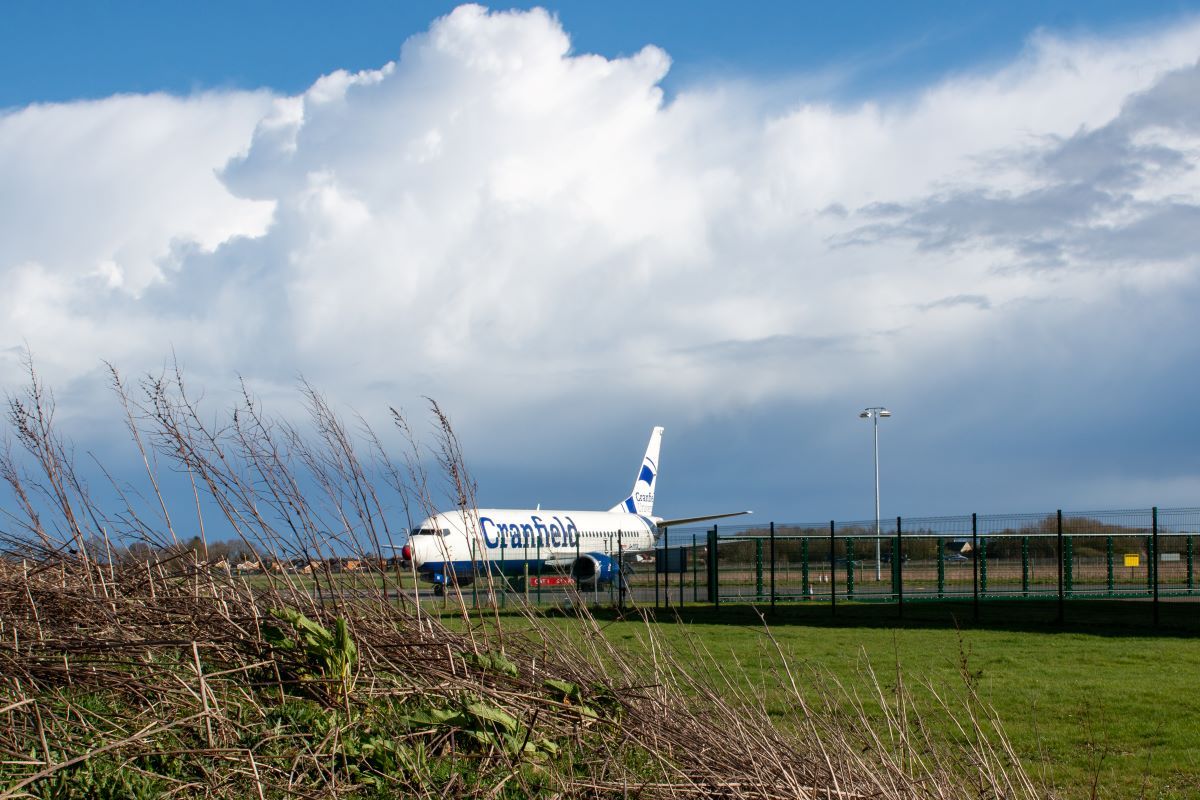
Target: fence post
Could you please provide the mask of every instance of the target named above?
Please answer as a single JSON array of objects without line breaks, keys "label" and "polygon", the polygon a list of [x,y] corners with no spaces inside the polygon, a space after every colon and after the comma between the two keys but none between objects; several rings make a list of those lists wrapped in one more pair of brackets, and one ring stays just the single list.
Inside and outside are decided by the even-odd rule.
[{"label": "fence post", "polygon": [[831,606],[831,615],[836,616],[836,571],[835,548],[835,520],[830,520],[830,582]]},{"label": "fence post", "polygon": [[[610,532],[602,536],[602,552],[611,562],[614,551],[613,542],[614,535]],[[614,599],[615,575],[614,580],[610,580],[607,584],[607,602],[610,606],[615,605]],[[601,583],[598,571],[595,583],[594,599],[595,605],[598,609],[601,604],[601,599],[599,589]]]},{"label": "fence post", "polygon": [[698,603],[698,558],[696,534],[692,535],[693,544],[691,552],[692,556],[693,588],[693,601]]},{"label": "fence post", "polygon": [[[658,611],[659,605],[659,571],[665,576],[671,574],[667,570],[667,552],[666,527],[662,531],[662,542],[660,546],[659,552],[654,554],[654,609]],[[671,608],[671,595],[670,584],[664,578],[664,583],[667,583],[667,608]]]},{"label": "fence post", "polygon": [[1154,552],[1152,565],[1153,573],[1153,623],[1156,628],[1159,623],[1159,586],[1158,573],[1159,565],[1158,528],[1158,507],[1152,507],[1152,525],[1153,547]]},{"label": "fence post", "polygon": [[1110,535],[1106,537],[1106,568],[1107,592],[1111,597],[1114,593],[1114,587],[1115,583],[1114,574],[1114,546],[1113,537]]},{"label": "fence post", "polygon": [[713,560],[712,564],[713,570],[713,582],[715,597],[715,606],[719,609],[720,601],[719,555],[719,533],[718,526],[714,524],[712,533],[713,539]]},{"label": "fence post", "polygon": [[541,605],[542,593],[542,582],[544,562],[541,556],[541,547],[542,543],[541,536],[538,534],[537,541],[536,557],[537,561],[537,576],[536,601],[539,609]]},{"label": "fence post", "polygon": [[755,541],[756,591],[756,601],[761,601],[763,592],[763,550],[761,538],[756,538]]},{"label": "fence post", "polygon": [[979,575],[977,525],[977,514],[973,512],[971,518],[972,552],[973,586],[973,616],[977,622],[979,618],[979,590],[978,581]]},{"label": "fence post", "polygon": [[[605,545],[605,554],[611,559],[613,552],[613,536],[610,532],[606,538]],[[609,605],[614,605],[614,587],[619,591],[619,586],[615,586],[615,575],[614,580],[608,583],[608,601]],[[617,567],[619,571],[619,562]],[[599,580],[596,584],[599,585]]]},{"label": "fence post", "polygon": [[771,609],[774,610],[776,601],[776,552],[775,529],[775,524],[772,520],[770,524],[770,601]]},{"label": "fence post", "polygon": [[[669,532],[669,528],[664,528],[663,531],[663,601],[664,607],[670,608],[670,593]],[[681,549],[680,558],[681,572],[683,568],[683,553]],[[657,575],[656,577],[656,607],[657,605]],[[680,602],[681,606],[683,598],[681,593]]]},{"label": "fence post", "polygon": [[892,593],[898,596],[899,592],[898,582],[899,577],[897,561],[899,548],[897,546],[895,541],[891,543],[893,549],[890,568],[890,575],[892,586]]},{"label": "fence post", "polygon": [[618,556],[617,565],[618,595],[618,611],[623,612],[624,601],[626,590],[626,585],[624,573],[623,556],[623,546],[622,531],[618,528],[617,537]]},{"label": "fence post", "polygon": [[715,524],[709,532],[709,555],[708,559],[709,587],[709,602],[719,609],[720,598],[719,591],[718,552],[718,528]]},{"label": "fence post", "polygon": [[987,537],[985,536],[979,540],[979,559],[980,563],[979,578],[980,593],[986,597],[987,591]]},{"label": "fence post", "polygon": [[1030,568],[1029,551],[1029,536],[1023,536],[1021,545],[1022,559],[1022,595],[1027,597],[1029,593]]},{"label": "fence post", "polygon": [[1066,596],[1070,597],[1073,593],[1073,536],[1065,537],[1064,546],[1064,589]]},{"label": "fence post", "polygon": [[[687,563],[685,559],[685,548],[680,547],[679,570],[679,607],[682,608],[685,603],[685,580],[687,569]],[[669,588],[667,584],[667,577],[665,574],[664,579],[664,594],[666,594]]]},{"label": "fence post", "polygon": [[1145,541],[1145,545],[1147,552],[1147,589],[1148,595],[1152,593],[1154,580],[1153,571],[1153,566],[1155,561],[1154,542],[1154,536],[1152,531],[1151,535],[1146,537]]},{"label": "fence post", "polygon": [[903,571],[902,532],[902,521],[899,515],[896,520],[896,546],[893,555],[893,560],[895,563],[895,569],[897,589],[897,596],[898,614],[899,618],[903,619]]},{"label": "fence post", "polygon": [[1193,572],[1194,556],[1194,537],[1189,535],[1186,540],[1187,544],[1186,549],[1186,587],[1188,592],[1191,593],[1194,587]]},{"label": "fence post", "polygon": [[944,599],[945,581],[945,547],[944,538],[938,537],[936,541],[937,545],[937,595],[938,599]]},{"label": "fence post", "polygon": [[806,537],[801,540],[801,559],[802,589],[802,597],[807,600],[810,593],[809,552],[809,539]]},{"label": "fence post", "polygon": [[[663,595],[663,607],[670,608],[670,587],[669,528],[663,528],[663,550],[662,573]],[[656,574],[656,608],[658,600],[658,579]],[[680,562],[682,565],[683,552],[681,548],[680,557]]]},{"label": "fence post", "polygon": [[846,558],[847,582],[847,599],[853,598],[854,594],[854,546],[855,542],[853,538],[848,538],[845,540]]},{"label": "fence post", "polygon": [[1063,533],[1062,512],[1060,508],[1056,513],[1056,548],[1057,570],[1057,601],[1058,623],[1062,624],[1065,618],[1064,611],[1063,570]]}]

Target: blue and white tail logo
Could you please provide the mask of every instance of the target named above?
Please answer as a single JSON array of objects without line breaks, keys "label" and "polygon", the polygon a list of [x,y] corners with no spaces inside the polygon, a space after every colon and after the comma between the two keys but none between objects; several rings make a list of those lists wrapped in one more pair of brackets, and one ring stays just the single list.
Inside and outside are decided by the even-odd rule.
[{"label": "blue and white tail logo", "polygon": [[655,427],[652,432],[644,458],[630,495],[621,503],[613,507],[610,511],[632,513],[649,517],[653,512],[654,494],[658,468],[659,457],[663,427]]}]

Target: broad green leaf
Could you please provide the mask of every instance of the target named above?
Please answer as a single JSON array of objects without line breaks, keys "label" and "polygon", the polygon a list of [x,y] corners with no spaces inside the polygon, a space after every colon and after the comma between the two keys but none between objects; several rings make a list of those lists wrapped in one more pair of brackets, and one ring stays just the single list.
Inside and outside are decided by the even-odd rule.
[{"label": "broad green leaf", "polygon": [[478,719],[487,721],[495,724],[507,731],[514,731],[519,724],[517,719],[502,709],[494,706],[482,703],[473,703],[466,706],[467,712]]}]

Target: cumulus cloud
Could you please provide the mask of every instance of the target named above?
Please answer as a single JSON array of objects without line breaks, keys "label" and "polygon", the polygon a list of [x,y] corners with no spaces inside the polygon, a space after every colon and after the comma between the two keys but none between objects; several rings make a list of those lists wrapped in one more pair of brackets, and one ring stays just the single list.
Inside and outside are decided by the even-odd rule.
[{"label": "cumulus cloud", "polygon": [[1062,342],[1074,363],[1102,364],[1129,339],[1129,359],[1155,339],[1149,328],[1096,321],[1126,312],[1131,292],[1169,318],[1197,280],[1200,22],[1118,40],[1063,39],[1040,33],[1011,65],[956,75],[883,101],[841,105],[764,92],[754,98],[721,83],[687,86],[668,102],[660,87],[671,58],[653,45],[622,59],[575,52],[556,18],[542,11],[496,13],[465,5],[403,44],[395,61],[370,71],[324,75],[299,97],[219,91],[185,98],[139,96],[19,109],[0,117],[0,347],[28,344],[66,380],[90,375],[102,357],[135,368],[154,366],[172,346],[194,372],[221,380],[235,370],[274,386],[300,373],[360,407],[425,393],[438,395],[495,455],[519,436],[486,429],[483,420],[521,419],[508,430],[564,432],[586,414],[600,431],[658,412],[693,421],[727,409],[775,408],[782,400],[817,403],[886,385],[943,386],[980,363],[1061,369],[1062,356],[1044,342]]},{"label": "cumulus cloud", "polygon": [[[58,379],[69,380],[96,369],[100,357],[161,356],[175,326],[163,326],[164,319],[188,317],[192,309],[156,305],[146,292],[175,280],[190,256],[213,252],[237,237],[263,235],[272,215],[272,201],[246,201],[231,194],[216,174],[232,156],[247,147],[256,124],[273,102],[267,94],[238,92],[176,98],[162,95],[119,96],[97,101],[33,106],[0,113],[0,347],[10,351],[27,341],[37,349],[41,361]],[[14,360],[9,359],[4,377],[12,379]]]}]

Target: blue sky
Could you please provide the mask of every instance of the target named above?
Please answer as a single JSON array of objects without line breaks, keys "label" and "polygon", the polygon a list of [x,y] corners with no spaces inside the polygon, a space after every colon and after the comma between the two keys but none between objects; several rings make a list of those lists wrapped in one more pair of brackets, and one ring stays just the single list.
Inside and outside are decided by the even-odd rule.
[{"label": "blue sky", "polygon": [[298,415],[298,374],[387,432],[389,405],[423,420],[423,396],[437,397],[456,423],[486,504],[605,508],[626,494],[651,425],[666,425],[658,511],[669,516],[753,506],[766,519],[866,518],[872,507],[871,437],[857,410],[882,403],[896,411],[881,431],[884,515],[1200,505],[1197,303],[1200,298],[1200,3],[815,4],[559,3],[540,11],[487,12],[446,3],[319,3],[85,4],[62,6],[17,2],[0,35],[0,378],[9,392],[20,386],[20,350],[28,346],[60,400],[60,420],[75,441],[121,473],[128,458],[105,388],[104,359],[133,376],[162,369],[173,352],[218,413],[234,402],[238,375],[281,417]]},{"label": "blue sky", "polygon": [[[1105,35],[1170,21],[1200,9],[1200,3],[1151,0],[1144,2],[1010,2],[996,5],[935,2],[800,3],[772,0],[747,6],[667,0],[651,3],[617,0],[603,3],[578,2],[496,5],[498,9],[541,6],[554,10],[572,36],[576,51],[615,56],[631,54],[650,42],[664,48],[676,63],[666,85],[720,75],[785,78],[799,74],[851,70],[846,91],[897,90],[948,71],[969,70],[1013,57],[1035,29]],[[230,2],[145,4],[116,2],[47,4],[20,0],[6,6],[6,24],[0,30],[0,67],[7,77],[0,89],[0,107],[100,97],[125,92],[187,93],[206,88],[268,88],[287,93],[303,91],[319,76],[334,70],[373,68],[395,57],[400,43],[458,5],[452,2],[358,2],[350,9],[323,2]]]}]

